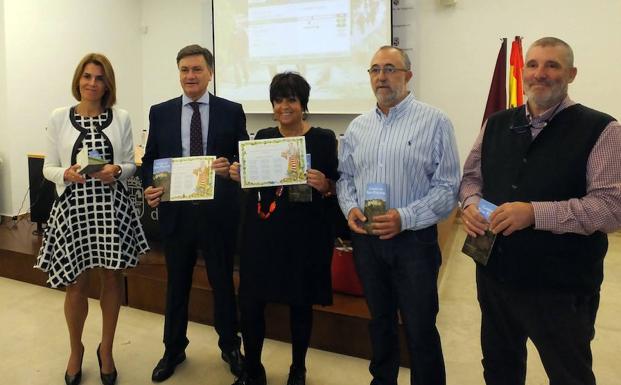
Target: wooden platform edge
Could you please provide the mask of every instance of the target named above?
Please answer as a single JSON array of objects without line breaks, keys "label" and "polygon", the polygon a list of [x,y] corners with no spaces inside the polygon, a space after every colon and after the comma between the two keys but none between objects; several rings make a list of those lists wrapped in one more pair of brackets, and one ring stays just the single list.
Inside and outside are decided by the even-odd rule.
[{"label": "wooden platform edge", "polygon": [[[313,308],[314,325],[311,340],[311,347],[332,352],[368,359],[372,356],[368,332],[369,314],[365,299],[340,293],[334,293],[334,305],[325,307],[317,306]],[[32,235],[32,224],[23,224],[27,221],[17,221],[18,233],[4,237],[0,232],[0,275],[5,277],[46,287],[46,273],[33,268],[40,239]],[[124,305],[138,309],[164,314],[166,284],[165,267],[161,262],[163,255],[149,255],[144,259],[145,263],[126,271],[124,282],[125,297]],[[203,265],[196,264],[190,300],[189,320],[213,326],[213,300]],[[288,306],[273,304],[266,308],[266,337],[290,343],[290,334]],[[454,237],[455,210],[449,217],[438,226],[439,240],[444,260],[439,275],[438,284],[443,278],[444,268],[447,264]],[[401,365],[405,367],[409,366],[403,326],[400,326],[400,349]],[[94,278],[90,280],[89,297],[99,298],[99,279]],[[95,274],[95,270],[88,273]]]}]

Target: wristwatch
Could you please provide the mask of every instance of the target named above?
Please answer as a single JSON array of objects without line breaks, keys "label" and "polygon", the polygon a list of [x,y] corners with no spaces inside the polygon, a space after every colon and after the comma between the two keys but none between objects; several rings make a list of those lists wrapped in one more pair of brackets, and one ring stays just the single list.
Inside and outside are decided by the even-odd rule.
[{"label": "wristwatch", "polygon": [[118,166],[118,170],[119,171],[115,172],[114,177],[117,179],[121,176],[122,172],[122,167],[120,166]]}]

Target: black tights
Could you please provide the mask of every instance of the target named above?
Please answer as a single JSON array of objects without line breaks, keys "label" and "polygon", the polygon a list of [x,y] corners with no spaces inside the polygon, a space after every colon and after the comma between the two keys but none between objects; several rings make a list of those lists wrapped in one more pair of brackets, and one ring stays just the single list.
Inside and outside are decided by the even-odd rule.
[{"label": "black tights", "polygon": [[[265,336],[265,318],[264,313],[266,302],[240,297],[241,317],[241,327],[246,360],[245,358],[246,369],[252,377],[262,371],[261,358],[261,353]],[[290,305],[290,322],[292,349],[292,365],[298,368],[305,368],[305,359],[309,344],[312,326],[312,305]]]}]

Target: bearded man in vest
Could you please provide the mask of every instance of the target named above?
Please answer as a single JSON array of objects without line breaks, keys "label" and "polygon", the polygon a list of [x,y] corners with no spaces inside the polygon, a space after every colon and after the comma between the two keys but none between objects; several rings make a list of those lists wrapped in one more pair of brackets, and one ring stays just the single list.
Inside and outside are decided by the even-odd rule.
[{"label": "bearded man in vest", "polygon": [[[594,327],[603,275],[603,261],[608,245],[606,234],[621,227],[621,158],[618,154],[621,144],[621,125],[613,117],[574,102],[568,97],[568,86],[576,77],[572,50],[568,44],[557,38],[547,37],[535,41],[527,51],[523,76],[523,88],[528,99],[526,105],[496,113],[486,122],[464,166],[464,175],[460,189],[464,228],[470,236],[483,236],[486,229],[497,235],[487,265],[477,264],[477,294],[482,313],[481,336],[484,376],[487,385],[524,385],[526,376],[526,341],[530,338],[538,351],[551,385],[595,385],[590,344],[595,332]],[[498,206],[486,220],[479,211],[478,204],[482,198]]]}]

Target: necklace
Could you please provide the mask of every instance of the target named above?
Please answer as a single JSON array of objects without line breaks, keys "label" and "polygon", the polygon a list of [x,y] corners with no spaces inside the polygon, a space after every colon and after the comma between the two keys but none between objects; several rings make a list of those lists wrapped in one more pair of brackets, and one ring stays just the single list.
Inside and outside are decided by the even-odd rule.
[{"label": "necklace", "polygon": [[277,198],[281,196],[283,192],[284,186],[279,186],[276,191],[275,196],[271,203],[270,202],[269,208],[267,213],[262,212],[261,199],[261,195],[260,191],[258,192],[257,207],[257,213],[259,217],[263,220],[264,220],[268,219],[275,210],[277,206],[276,202]]}]

